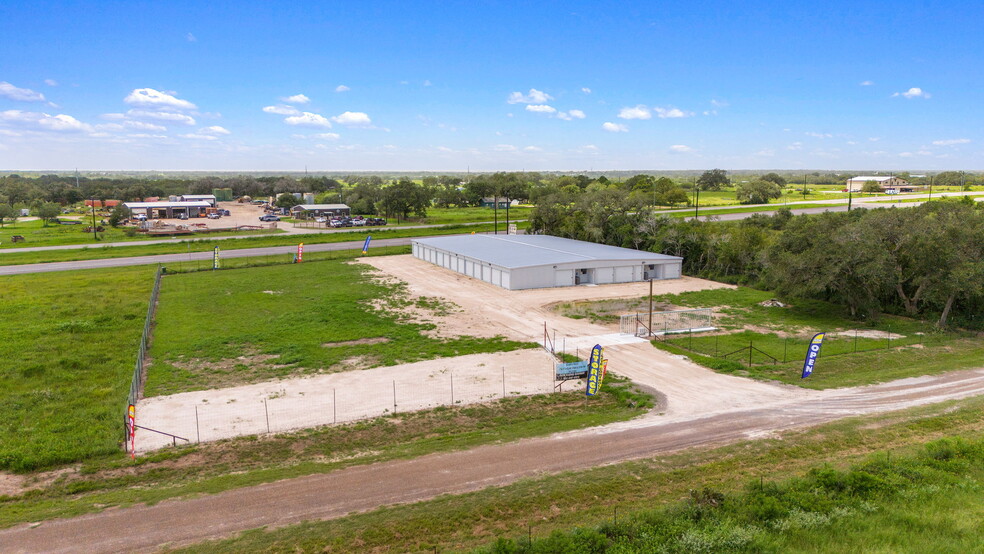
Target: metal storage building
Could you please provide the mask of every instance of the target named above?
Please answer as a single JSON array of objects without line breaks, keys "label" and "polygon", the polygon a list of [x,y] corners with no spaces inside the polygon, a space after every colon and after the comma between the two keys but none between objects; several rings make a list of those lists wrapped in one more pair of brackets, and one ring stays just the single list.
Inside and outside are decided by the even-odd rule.
[{"label": "metal storage building", "polygon": [[414,257],[471,277],[511,290],[515,290],[593,284],[603,284],[645,281],[651,279],[673,279],[681,276],[683,258],[544,235],[465,235],[416,239],[412,241],[412,252]]}]

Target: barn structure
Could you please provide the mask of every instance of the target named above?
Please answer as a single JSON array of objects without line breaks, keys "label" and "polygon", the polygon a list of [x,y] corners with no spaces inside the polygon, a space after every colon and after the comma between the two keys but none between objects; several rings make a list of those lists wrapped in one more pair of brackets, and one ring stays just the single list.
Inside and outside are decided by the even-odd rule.
[{"label": "barn structure", "polygon": [[683,258],[545,235],[465,235],[416,239],[412,241],[412,252],[415,257],[468,276],[511,290],[516,290],[567,286],[634,282],[652,279],[672,279],[681,277]]}]

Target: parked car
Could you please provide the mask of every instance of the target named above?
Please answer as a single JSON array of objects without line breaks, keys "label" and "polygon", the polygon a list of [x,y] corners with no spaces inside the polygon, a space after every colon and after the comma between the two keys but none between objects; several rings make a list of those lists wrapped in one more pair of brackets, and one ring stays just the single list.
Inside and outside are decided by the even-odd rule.
[{"label": "parked car", "polygon": [[218,219],[221,217],[220,214],[216,213],[211,213],[207,214],[207,216],[208,219]]},{"label": "parked car", "polygon": [[223,214],[221,215],[227,216],[231,216],[231,212],[228,210],[222,210]]},{"label": "parked car", "polygon": [[188,220],[189,218],[188,214],[186,213],[181,213],[179,217],[180,220]]},{"label": "parked car", "polygon": [[148,215],[140,213],[142,214],[137,214],[133,216],[133,220],[134,219],[138,221],[145,221],[147,220],[147,216]]},{"label": "parked car", "polygon": [[262,221],[267,222],[280,221],[280,217],[277,216],[272,214],[266,214],[261,216],[260,215],[259,220]]}]

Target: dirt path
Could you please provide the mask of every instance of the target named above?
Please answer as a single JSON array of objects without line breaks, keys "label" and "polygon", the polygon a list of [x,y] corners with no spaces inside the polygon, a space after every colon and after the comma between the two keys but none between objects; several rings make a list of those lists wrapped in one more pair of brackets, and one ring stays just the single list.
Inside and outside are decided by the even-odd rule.
[{"label": "dirt path", "polygon": [[78,552],[81,548],[88,552],[152,551],[160,547],[190,544],[264,526],[273,528],[309,520],[329,519],[382,506],[426,500],[442,494],[455,494],[508,484],[520,479],[648,457],[689,448],[714,446],[814,425],[852,415],[886,411],[982,394],[984,390],[984,368],[859,388],[827,391],[810,400],[795,399],[704,416],[682,417],[649,416],[634,421],[505,444],[344,469],[328,474],[307,476],[186,500],[166,501],[156,505],[113,510],[71,519],[47,521],[34,528],[26,524],[0,532],[0,550],[7,552]]}]

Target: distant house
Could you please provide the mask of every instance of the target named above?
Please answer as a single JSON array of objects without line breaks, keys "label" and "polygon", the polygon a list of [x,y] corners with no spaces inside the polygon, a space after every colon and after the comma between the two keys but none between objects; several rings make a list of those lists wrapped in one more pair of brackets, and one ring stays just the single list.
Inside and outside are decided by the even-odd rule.
[{"label": "distant house", "polygon": [[852,192],[860,192],[866,182],[872,181],[878,184],[883,191],[904,192],[912,192],[915,187],[905,180],[892,176],[857,176],[847,180],[847,189]]},{"label": "distant house", "polygon": [[351,212],[350,207],[344,204],[300,204],[291,208],[291,214],[295,217],[336,216],[349,216]]},{"label": "distant house", "polygon": [[507,206],[510,205],[510,201],[505,198],[482,197],[480,205],[484,208],[492,208],[496,207],[496,199],[498,202],[498,209],[506,209]]}]

